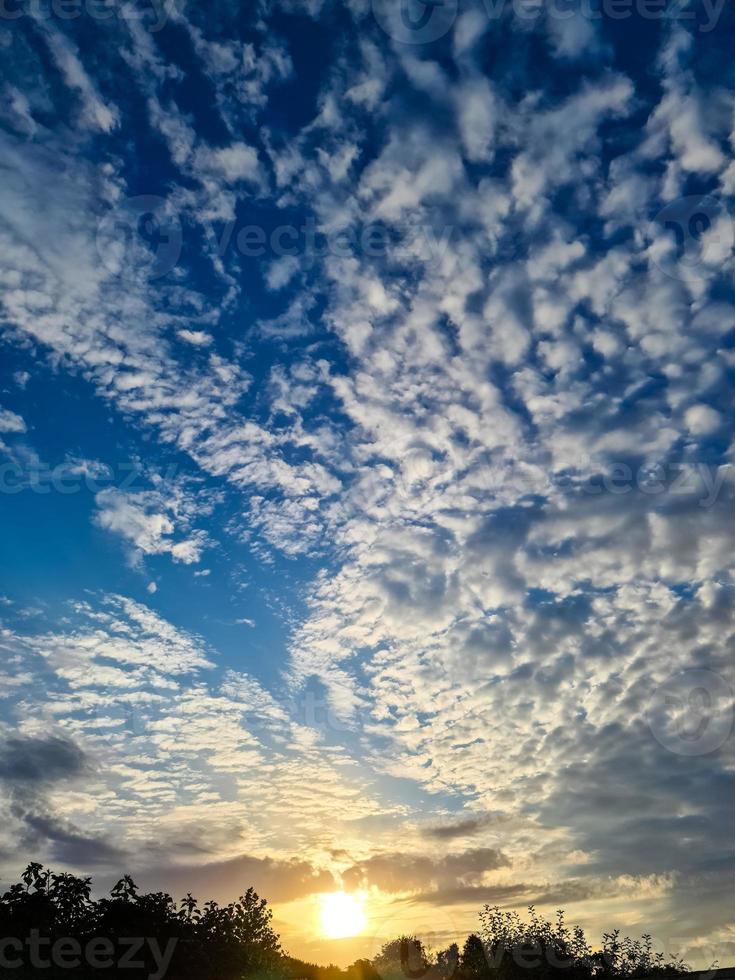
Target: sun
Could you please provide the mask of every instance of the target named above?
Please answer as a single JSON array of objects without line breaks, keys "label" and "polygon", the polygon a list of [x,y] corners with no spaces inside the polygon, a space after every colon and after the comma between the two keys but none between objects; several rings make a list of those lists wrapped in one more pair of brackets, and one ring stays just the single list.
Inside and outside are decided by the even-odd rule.
[{"label": "sun", "polygon": [[358,895],[341,892],[336,892],[320,896],[320,922],[323,935],[330,939],[339,939],[352,937],[361,933],[366,925],[366,919],[363,901]]}]

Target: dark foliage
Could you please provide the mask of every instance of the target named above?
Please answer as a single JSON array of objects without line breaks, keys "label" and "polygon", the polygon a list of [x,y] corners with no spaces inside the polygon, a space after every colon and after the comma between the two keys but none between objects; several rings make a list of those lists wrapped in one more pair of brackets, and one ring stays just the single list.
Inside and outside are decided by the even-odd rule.
[{"label": "dark foliage", "polygon": [[385,945],[372,963],[385,980],[420,980],[560,980],[672,980],[687,973],[688,969],[682,961],[674,958],[666,960],[663,954],[654,952],[650,935],[639,941],[621,937],[617,931],[603,935],[601,950],[593,951],[580,927],[568,928],[560,910],[555,924],[546,920],[531,906],[527,922],[517,914],[486,906],[480,914],[481,930],[467,938],[461,952],[455,944],[431,955],[417,936],[401,936]]},{"label": "dark foliage", "polygon": [[466,941],[460,961],[460,972],[465,980],[586,980],[636,980],[640,978],[674,978],[688,972],[686,965],[676,958],[666,959],[662,953],[653,953],[651,936],[644,936],[641,941],[620,937],[618,931],[604,935],[601,950],[593,951],[580,927],[568,928],[565,922],[563,911],[559,910],[555,924],[547,920],[530,907],[528,920],[524,921],[514,912],[506,912],[486,906],[480,914],[481,926],[480,935],[472,935]]},{"label": "dark foliage", "polygon": [[431,965],[431,959],[421,940],[414,936],[401,936],[383,945],[379,954],[373,959],[373,965],[384,980],[391,980],[402,977],[415,978],[425,976]]},{"label": "dark foliage", "polygon": [[33,863],[0,900],[0,978],[89,980],[118,975],[134,980],[241,980],[252,977],[264,980],[462,980],[673,980],[688,971],[683,962],[653,952],[650,936],[639,941],[622,938],[617,931],[603,935],[602,949],[593,951],[580,927],[568,928],[560,911],[554,924],[539,916],[532,907],[527,922],[514,913],[486,906],[480,915],[481,930],[467,938],[461,952],[456,944],[431,954],[417,937],[404,935],[385,944],[374,960],[359,960],[346,969],[308,964],[284,954],[271,924],[272,912],[250,887],[238,901],[223,907],[212,901],[202,906],[190,895],[178,904],[165,893],[140,894],[132,879],[126,875],[115,885],[109,898],[91,899],[91,879],[51,872]]},{"label": "dark foliage", "polygon": [[271,927],[271,911],[251,888],[236,902],[223,907],[212,901],[201,907],[190,894],[177,906],[170,896],[162,893],[140,894],[130,877],[123,877],[112,890],[110,898],[91,899],[91,880],[47,871],[39,864],[30,864],[20,882],[9,889],[0,899],[0,937],[5,942],[0,978],[66,978],[70,980],[89,980],[116,974],[134,979],[165,976],[171,980],[239,980],[242,976],[274,976],[282,958],[278,937]]},{"label": "dark foliage", "polygon": [[287,956],[282,963],[281,969],[287,980],[382,980],[372,961],[365,959],[358,959],[345,970],[333,965],[323,966],[309,963]]}]

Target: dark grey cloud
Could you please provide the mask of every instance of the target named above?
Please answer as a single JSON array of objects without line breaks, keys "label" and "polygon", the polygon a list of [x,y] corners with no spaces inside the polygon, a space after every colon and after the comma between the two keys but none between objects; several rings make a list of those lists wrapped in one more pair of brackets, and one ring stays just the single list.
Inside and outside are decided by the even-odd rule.
[{"label": "dark grey cloud", "polygon": [[479,908],[483,905],[525,904],[525,896],[529,894],[530,885],[522,884],[512,884],[510,885],[474,886],[470,885],[436,889],[432,891],[426,891],[412,897],[411,902],[420,902],[437,906],[468,905],[475,905]]},{"label": "dark grey cloud", "polygon": [[426,828],[423,832],[426,837],[436,840],[451,840],[463,837],[471,836],[479,832],[492,822],[492,818],[488,816],[482,816],[446,824],[438,825]]},{"label": "dark grey cloud", "polygon": [[735,777],[732,770],[732,747],[729,742],[718,752],[700,757],[687,757],[665,750],[642,724],[607,726],[596,733],[584,727],[589,759],[561,771],[555,788],[540,810],[544,823],[573,827],[577,845],[588,855],[587,863],[576,870],[585,875],[675,875],[675,885],[663,901],[664,926],[658,927],[674,936],[685,937],[706,934],[724,906],[730,904],[735,855],[732,836],[732,802],[735,797]]},{"label": "dark grey cloud", "polygon": [[57,781],[78,776],[83,772],[86,766],[86,756],[79,746],[71,740],[58,737],[43,738],[23,737],[9,737],[0,742],[0,779],[16,784],[34,784]]},{"label": "dark grey cloud", "polygon": [[732,801],[735,797],[735,776],[729,769],[730,747],[710,756],[686,757],[664,749],[642,722],[631,726],[609,725],[596,732],[587,727],[577,733],[586,737],[589,760],[562,771],[556,787],[540,809],[545,821],[575,826],[578,844],[594,858],[586,867],[591,872],[626,874],[659,873],[675,869],[693,874],[725,867],[735,859],[731,831]]},{"label": "dark grey cloud", "polygon": [[491,848],[478,848],[436,859],[422,855],[407,855],[396,853],[379,854],[353,866],[343,873],[343,880],[348,887],[358,887],[365,884],[374,885],[387,892],[412,891],[431,888],[452,888],[467,879],[476,879],[485,872],[510,866],[510,862],[501,851]]},{"label": "dark grey cloud", "polygon": [[588,900],[614,897],[630,887],[630,883],[617,883],[611,878],[591,878],[586,880],[576,878],[564,880],[545,886],[538,883],[524,882],[493,885],[464,885],[456,887],[440,888],[412,896],[411,900],[439,906],[452,905],[475,905],[478,909],[483,905],[511,906],[515,908],[530,906],[553,906],[557,907]]},{"label": "dark grey cloud", "polygon": [[116,865],[121,868],[126,856],[123,850],[102,838],[82,833],[75,827],[49,816],[30,813],[26,813],[23,817],[26,830],[23,841],[30,853],[41,851],[51,860],[83,870],[103,866]]},{"label": "dark grey cloud", "polygon": [[333,890],[338,886],[331,872],[299,859],[283,860],[244,855],[231,860],[200,865],[187,864],[175,867],[160,867],[153,869],[141,869],[134,875],[144,887],[166,890],[176,895],[191,892],[199,897],[225,902],[235,899],[251,886],[270,902],[286,902],[315,893]]},{"label": "dark grey cloud", "polygon": [[79,831],[76,827],[49,814],[49,805],[46,791],[50,785],[77,779],[88,770],[87,755],[73,740],[61,737],[39,737],[13,736],[0,740],[0,778],[11,801],[11,811],[19,822],[19,837],[23,849],[22,858],[48,860],[77,868],[94,868],[123,860],[123,850],[101,838]]}]

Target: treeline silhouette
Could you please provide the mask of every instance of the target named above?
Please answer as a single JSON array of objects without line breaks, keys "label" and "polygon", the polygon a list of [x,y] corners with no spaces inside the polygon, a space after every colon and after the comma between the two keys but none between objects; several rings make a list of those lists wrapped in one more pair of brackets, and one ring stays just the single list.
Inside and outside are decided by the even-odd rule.
[{"label": "treeline silhouette", "polygon": [[190,894],[177,904],[168,893],[141,894],[129,875],[122,878],[106,898],[92,899],[90,879],[52,872],[34,862],[0,898],[0,977],[33,980],[40,977],[85,980],[119,974],[132,980],[242,980],[443,980],[627,980],[676,978],[689,971],[683,961],[654,952],[649,935],[638,941],[621,937],[618,931],[604,934],[600,950],[592,950],[580,928],[567,928],[562,911],[553,924],[530,908],[527,922],[514,913],[486,906],[480,914],[480,929],[466,939],[461,950],[457,944],[431,953],[416,936],[401,936],[385,944],[375,958],[358,960],[346,969],[310,964],[286,955],[273,928],[271,909],[250,887],[238,901],[223,906],[211,900],[202,906]]}]

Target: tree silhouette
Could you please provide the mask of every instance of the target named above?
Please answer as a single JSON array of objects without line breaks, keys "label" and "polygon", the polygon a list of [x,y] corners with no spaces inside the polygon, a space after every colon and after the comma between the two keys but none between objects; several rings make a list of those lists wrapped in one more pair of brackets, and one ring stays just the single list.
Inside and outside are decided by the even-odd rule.
[{"label": "tree silhouette", "polygon": [[481,929],[467,938],[460,953],[456,944],[431,955],[418,937],[403,935],[385,943],[373,960],[360,959],[346,970],[309,964],[285,955],[272,925],[272,910],[250,887],[238,901],[222,906],[211,900],[201,906],[191,892],[178,904],[166,893],[141,893],[130,876],[121,877],[107,898],[92,899],[91,879],[55,873],[34,862],[0,898],[0,979],[94,980],[119,973],[131,980],[338,980],[612,980],[670,980],[688,971],[683,963],[654,952],[650,935],[634,941],[615,931],[603,934],[601,949],[593,951],[580,927],[568,928],[561,911],[553,924],[530,908],[528,919],[487,906],[480,913]]},{"label": "tree silhouette", "polygon": [[162,954],[171,949],[165,975],[172,980],[241,980],[244,976],[275,977],[283,957],[278,938],[271,926],[272,912],[251,887],[238,901],[225,906],[209,901],[202,910],[190,893],[177,907],[172,897],[164,893],[141,894],[130,876],[124,876],[113,888],[109,898],[91,900],[91,879],[50,872],[38,864],[30,864],[21,877],[21,883],[11,886],[0,899],[0,936],[6,941],[0,977],[28,978],[61,976],[82,980],[100,976],[100,967],[90,964],[90,958],[111,963],[103,973],[118,972],[120,958],[129,957],[123,974],[131,980],[160,975]]},{"label": "tree silhouette", "polygon": [[489,969],[484,947],[482,941],[478,935],[473,933],[466,938],[460,958],[460,972],[463,980],[482,980],[489,975]]},{"label": "tree silhouette", "polygon": [[384,944],[380,952],[373,960],[373,965],[384,980],[395,977],[421,978],[425,976],[430,965],[430,959],[421,940],[414,936],[407,936],[403,935]]},{"label": "tree silhouette", "polygon": [[662,953],[653,954],[650,936],[644,936],[642,941],[620,938],[618,931],[604,935],[601,951],[593,952],[582,929],[578,926],[570,930],[566,925],[563,911],[559,909],[555,923],[548,921],[530,905],[528,921],[523,921],[516,912],[505,912],[496,907],[486,906],[480,914],[481,927],[480,948],[473,940],[471,954],[474,969],[479,968],[478,950],[482,947],[488,972],[480,972],[479,976],[488,976],[503,980],[550,980],[589,980],[593,978],[611,978],[675,977],[687,972],[685,964],[675,957],[666,960]]}]

